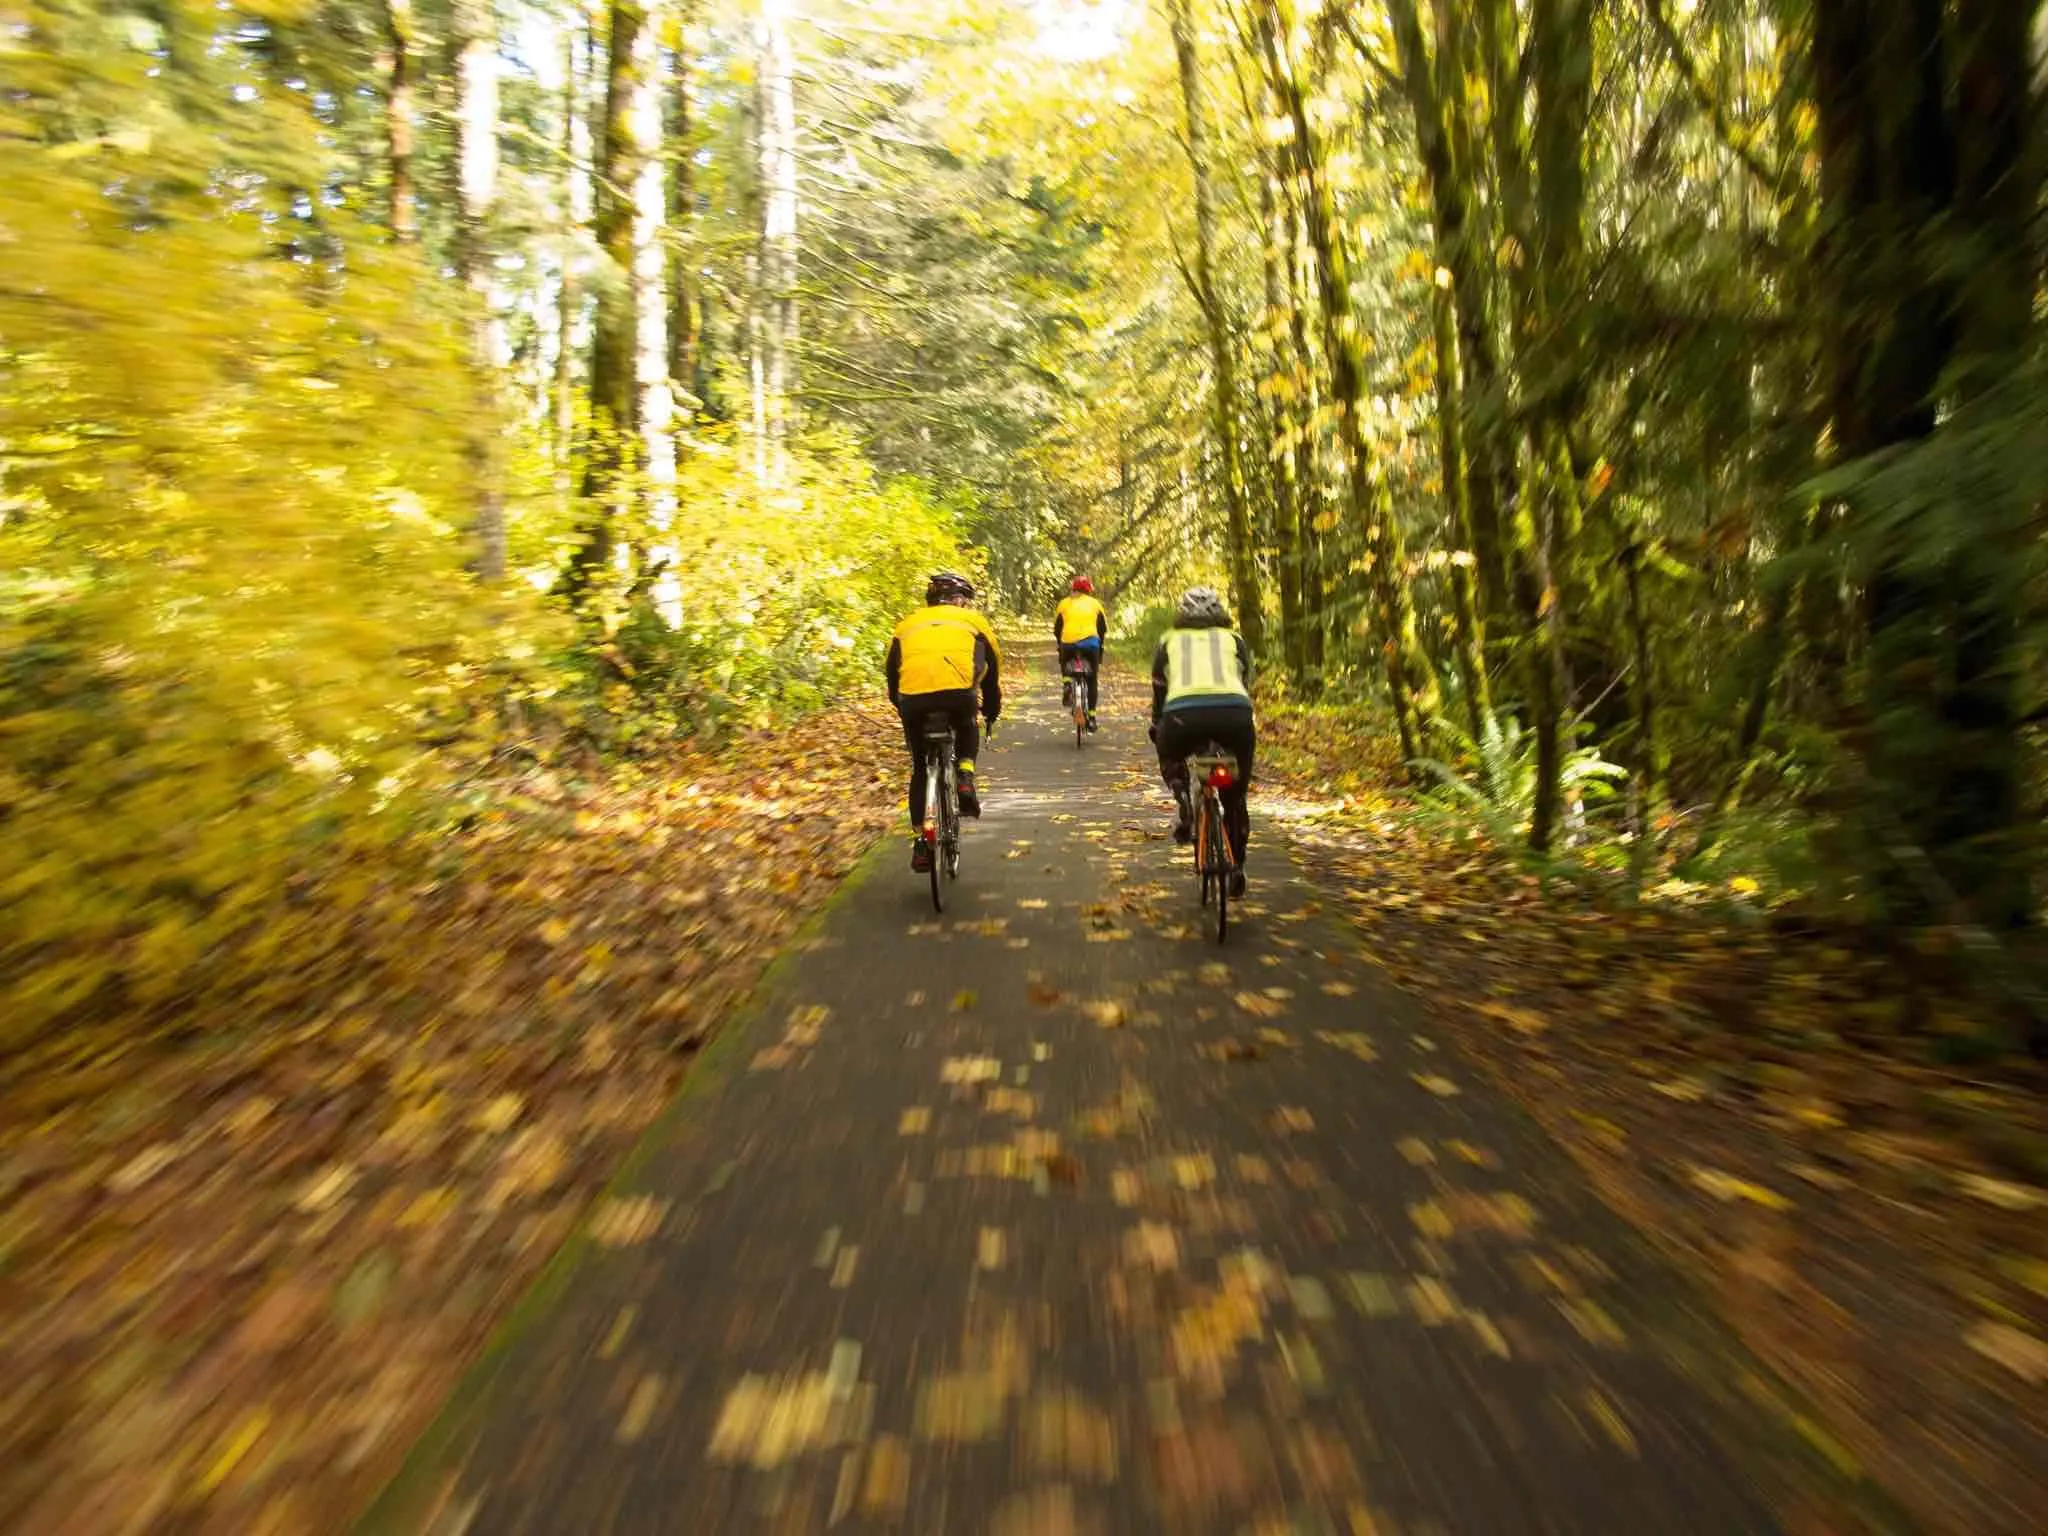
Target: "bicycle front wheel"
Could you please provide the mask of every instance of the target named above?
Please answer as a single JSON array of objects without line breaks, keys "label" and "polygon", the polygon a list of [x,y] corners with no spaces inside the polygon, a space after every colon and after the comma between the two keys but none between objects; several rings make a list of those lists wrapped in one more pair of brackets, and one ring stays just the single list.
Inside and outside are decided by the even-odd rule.
[{"label": "bicycle front wheel", "polygon": [[1219,944],[1224,941],[1228,924],[1229,882],[1228,878],[1229,858],[1222,813],[1218,797],[1213,792],[1203,798],[1203,843],[1206,853],[1204,864],[1205,882],[1213,887],[1216,899],[1216,939]]}]

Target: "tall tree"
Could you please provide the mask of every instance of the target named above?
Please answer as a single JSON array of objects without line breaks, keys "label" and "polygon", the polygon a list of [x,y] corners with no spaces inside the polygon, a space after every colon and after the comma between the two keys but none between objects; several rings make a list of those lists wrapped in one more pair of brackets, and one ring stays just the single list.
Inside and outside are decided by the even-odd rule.
[{"label": "tall tree", "polygon": [[670,171],[668,194],[668,248],[670,252],[668,344],[668,373],[680,415],[685,422],[703,405],[699,375],[699,352],[702,324],[694,228],[697,199],[692,67],[692,32],[697,6],[689,0],[679,0],[672,14],[672,41],[668,74],[666,148]]},{"label": "tall tree", "polygon": [[1190,279],[1209,340],[1212,408],[1227,519],[1227,556],[1237,620],[1249,646],[1256,652],[1264,647],[1264,620],[1240,442],[1235,330],[1216,277],[1214,203],[1210,177],[1206,99],[1188,0],[1171,0],[1171,28],[1179,74],[1185,147],[1193,178],[1195,222],[1194,268]]},{"label": "tall tree", "polygon": [[652,37],[646,8],[636,0],[611,0],[602,124],[597,146],[592,231],[603,268],[597,290],[588,372],[592,438],[586,456],[582,494],[585,524],[575,555],[563,573],[562,588],[573,597],[586,592],[613,557],[621,521],[639,478],[637,359],[638,312],[635,282],[635,196],[648,153],[640,132]]},{"label": "tall tree", "polygon": [[793,414],[798,339],[799,175],[794,59],[787,0],[760,0],[758,39],[761,106],[759,128],[761,203],[759,330],[761,345],[759,389],[759,425],[766,438],[766,461],[771,482],[781,483],[788,475],[788,449]]},{"label": "tall tree", "polygon": [[[2028,7],[1977,0],[1951,7],[1938,0],[1817,0],[1814,11],[1815,96],[1819,110],[1823,215],[1819,257],[1836,297],[1829,351],[1832,430],[1843,459],[1867,461],[1927,444],[1936,436],[1952,370],[1959,366],[1967,403],[1988,400],[2023,356],[2040,269],[2030,235],[2042,185],[2033,146]],[[1868,481],[1850,490],[1851,527],[1867,562],[1864,720],[1856,735],[1883,841],[1906,867],[1892,872],[1891,899],[1902,917],[1927,921],[1969,912],[1996,929],[2030,922],[2034,896],[2019,834],[2022,797],[2017,718],[2014,578],[2006,565],[2028,512],[2007,494],[1960,506],[1937,469],[1926,486],[1892,490]],[[1978,278],[1960,286],[1954,274],[1967,263]]]},{"label": "tall tree", "polygon": [[386,150],[388,162],[388,223],[394,239],[404,244],[417,239],[417,216],[413,164],[416,136],[414,21],[412,0],[386,0],[385,15],[386,66],[388,73],[386,109]]},{"label": "tall tree", "polygon": [[1284,0],[1263,0],[1257,16],[1258,41],[1270,82],[1286,112],[1296,179],[1300,185],[1304,221],[1318,276],[1318,296],[1339,441],[1343,449],[1352,516],[1369,549],[1378,644],[1404,760],[1413,763],[1422,755],[1428,722],[1436,710],[1435,677],[1422,648],[1407,574],[1404,542],[1383,470],[1368,436],[1364,417],[1369,407],[1364,340],[1351,295],[1349,261],[1335,199],[1308,112],[1308,94],[1292,53],[1292,19]]},{"label": "tall tree", "polygon": [[500,353],[491,258],[491,224],[499,177],[499,71],[495,12],[490,0],[455,0],[451,10],[451,46],[456,62],[456,114],[459,205],[454,244],[457,275],[467,291],[478,398],[474,419],[468,424],[468,459],[473,479],[473,528],[478,575],[490,582],[503,577],[506,560],[505,509],[498,435]]}]

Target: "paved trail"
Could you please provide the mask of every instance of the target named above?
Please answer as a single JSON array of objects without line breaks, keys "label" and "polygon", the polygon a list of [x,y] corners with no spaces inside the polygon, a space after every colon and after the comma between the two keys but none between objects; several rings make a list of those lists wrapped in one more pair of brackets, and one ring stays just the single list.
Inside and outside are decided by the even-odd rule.
[{"label": "paved trail", "polygon": [[1254,839],[1252,904],[1221,951],[1201,932],[1184,854],[1169,842],[1139,719],[1114,719],[1079,753],[1056,713],[1049,654],[1040,655],[984,768],[988,814],[970,827],[953,909],[938,921],[898,839],[870,861],[803,950],[770,978],[767,1011],[721,1049],[595,1221],[595,1240],[476,1375],[369,1524],[478,1532],[898,1531],[1036,1536],[1123,1531],[1730,1533],[1769,1530],[1743,1414],[1673,1359],[1672,1284],[1578,1186],[1562,1156],[1413,1022],[1411,1009],[1318,911],[1268,823]]}]

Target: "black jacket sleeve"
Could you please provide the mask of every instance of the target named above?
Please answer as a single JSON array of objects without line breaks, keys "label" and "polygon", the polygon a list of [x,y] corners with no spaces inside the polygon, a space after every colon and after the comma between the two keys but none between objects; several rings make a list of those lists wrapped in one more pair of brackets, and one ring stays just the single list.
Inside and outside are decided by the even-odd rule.
[{"label": "black jacket sleeve", "polygon": [[1252,658],[1247,644],[1241,633],[1234,633],[1233,637],[1241,674],[1248,690],[1252,681]]},{"label": "black jacket sleeve", "polygon": [[985,638],[976,636],[977,659],[985,663],[981,685],[982,704],[981,713],[986,721],[992,722],[1000,716],[1002,703],[1001,686],[999,674],[999,658]]},{"label": "black jacket sleeve", "polygon": [[1056,611],[1051,622],[1051,631],[1056,642],[1060,642],[1062,625],[1059,613]]},{"label": "black jacket sleeve", "polygon": [[892,706],[899,706],[899,683],[901,664],[901,648],[900,641],[892,637],[885,659],[885,677],[888,697]]},{"label": "black jacket sleeve", "polygon": [[1162,640],[1156,648],[1152,669],[1152,689],[1151,720],[1155,724],[1160,720],[1167,691],[1167,647]]},{"label": "black jacket sleeve", "polygon": [[1106,616],[1106,611],[1099,611],[1096,628],[1098,638],[1106,643],[1106,633],[1107,629]]}]

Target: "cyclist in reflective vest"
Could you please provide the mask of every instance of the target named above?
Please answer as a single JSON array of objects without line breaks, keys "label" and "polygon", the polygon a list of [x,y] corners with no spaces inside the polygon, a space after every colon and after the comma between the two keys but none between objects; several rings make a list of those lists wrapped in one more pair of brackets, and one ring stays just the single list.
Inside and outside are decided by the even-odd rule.
[{"label": "cyclist in reflective vest", "polygon": [[[955,744],[957,796],[961,815],[977,819],[981,813],[974,764],[980,741],[976,713],[992,728],[1001,711],[1000,648],[988,620],[969,606],[976,596],[971,582],[955,573],[941,572],[930,577],[924,607],[905,617],[895,629],[884,661],[888,697],[902,719],[912,761],[908,792],[912,832],[922,827],[925,810],[924,720],[936,713],[951,722]],[[929,869],[930,845],[913,836],[912,867],[921,873]]]},{"label": "cyclist in reflective vest", "polygon": [[1071,658],[1076,655],[1084,657],[1088,664],[1086,709],[1088,732],[1097,731],[1098,676],[1106,633],[1106,613],[1102,605],[1093,595],[1092,581],[1085,575],[1073,579],[1070,594],[1057,607],[1053,622],[1060,671],[1063,678]]},{"label": "cyclist in reflective vest", "polygon": [[1161,638],[1153,661],[1151,738],[1157,746],[1161,775],[1178,804],[1175,840],[1184,844],[1192,839],[1193,806],[1184,761],[1213,742],[1238,761],[1235,782],[1220,795],[1235,869],[1231,879],[1232,895],[1242,895],[1245,884],[1243,868],[1249,833],[1247,794],[1253,771],[1255,724],[1250,688],[1251,668],[1249,651],[1215,590],[1194,586],[1179,597],[1174,624]]}]

